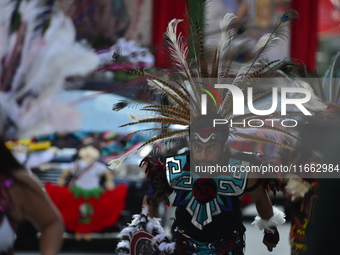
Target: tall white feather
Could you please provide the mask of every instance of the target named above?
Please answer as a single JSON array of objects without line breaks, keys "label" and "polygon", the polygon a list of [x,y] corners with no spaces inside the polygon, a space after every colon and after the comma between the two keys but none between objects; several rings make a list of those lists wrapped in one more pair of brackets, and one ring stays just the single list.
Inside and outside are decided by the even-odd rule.
[{"label": "tall white feather", "polygon": [[277,36],[276,37],[274,33],[266,33],[260,38],[255,46],[252,51],[254,53],[255,53],[259,50],[265,47],[267,47],[271,45],[271,44],[278,43],[283,39]]},{"label": "tall white feather", "polygon": [[[188,45],[183,40],[181,33],[177,36],[177,25],[184,20],[178,19],[174,19],[169,22],[166,33],[165,33],[169,40],[169,50],[173,61],[175,66],[179,71],[182,74],[187,78],[186,86],[188,87],[195,88],[197,84],[196,84],[191,75],[190,68],[189,64],[187,60],[188,54]],[[193,90],[192,98],[195,102],[199,102],[199,96],[194,88]],[[198,73],[193,70],[192,72],[196,73],[197,76],[199,76]],[[198,62],[196,59],[196,63]]]},{"label": "tall white feather", "polygon": [[25,86],[17,96],[21,96],[29,91],[37,92],[39,91],[40,98],[44,98],[50,94],[56,92],[61,89],[65,78],[72,76],[82,76],[95,69],[99,62],[98,58],[96,54],[83,47],[81,44],[74,42],[75,38],[75,30],[73,26],[72,21],[61,13],[58,14],[58,15],[52,18],[50,26],[46,32],[42,42],[43,45],[41,51],[40,51],[27,75]]},{"label": "tall white feather", "polygon": [[190,78],[190,74],[189,67],[187,61],[188,51],[188,47],[186,43],[183,40],[181,33],[177,36],[177,27],[179,23],[183,21],[184,20],[178,19],[173,19],[173,20],[169,22],[167,29],[166,34],[169,40],[168,42],[169,44],[169,48],[171,56],[176,66],[179,70],[181,72],[189,78]]},{"label": "tall white feather", "polygon": [[[231,30],[227,30],[229,25],[233,19],[237,18],[236,14],[231,13],[227,13],[224,17],[220,22],[219,27],[220,25],[221,35],[220,39],[218,43],[217,55],[218,63],[218,72],[219,76],[222,74],[223,70],[223,59],[227,53],[230,48],[231,42],[234,37],[235,33]],[[220,80],[217,81],[220,82]]]}]

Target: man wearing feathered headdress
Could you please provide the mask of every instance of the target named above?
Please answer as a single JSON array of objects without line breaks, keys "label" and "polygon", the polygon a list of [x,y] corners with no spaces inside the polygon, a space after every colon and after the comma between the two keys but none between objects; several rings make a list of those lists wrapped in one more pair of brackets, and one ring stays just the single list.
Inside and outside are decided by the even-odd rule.
[{"label": "man wearing feathered headdress", "polygon": [[[160,123],[163,127],[144,130],[139,130],[127,137],[128,140],[134,135],[143,132],[161,131],[141,146],[187,137],[190,143],[190,153],[167,157],[164,163],[152,157],[145,158],[141,164],[150,179],[151,187],[144,199],[144,210],[140,216],[136,216],[132,223],[120,233],[122,240],[118,245],[118,254],[133,254],[144,237],[154,240],[150,249],[179,254],[225,254],[230,255],[243,254],[244,242],[243,238],[244,230],[239,198],[246,191],[255,201],[259,215],[255,219],[254,224],[265,231],[264,242],[270,252],[280,240],[276,226],[285,223],[284,214],[272,206],[266,190],[269,185],[274,192],[276,182],[266,176],[267,180],[263,181],[249,173],[246,169],[258,169],[267,165],[263,156],[257,153],[231,152],[226,144],[228,138],[267,143],[289,148],[297,138],[283,129],[265,124],[265,120],[277,119],[281,115],[278,110],[258,116],[251,112],[234,115],[236,98],[233,98],[233,92],[221,86],[214,88],[214,84],[230,84],[237,91],[245,92],[254,91],[254,95],[248,93],[248,101],[256,101],[269,93],[267,89],[288,83],[300,89],[306,85],[291,80],[296,64],[287,59],[269,62],[264,60],[264,53],[270,45],[280,42],[285,37],[281,33],[280,27],[298,16],[294,10],[287,10],[277,22],[272,33],[265,34],[254,47],[253,52],[255,58],[243,64],[234,63],[239,45],[235,45],[233,41],[244,29],[228,27],[237,16],[228,12],[220,23],[221,37],[210,64],[207,53],[204,48],[203,35],[196,15],[191,15],[190,27],[194,58],[188,60],[188,46],[181,34],[177,35],[177,27],[181,20],[172,19],[165,34],[165,40],[169,48],[169,56],[179,76],[168,75],[168,80],[137,70],[138,74],[146,76],[151,87],[161,94],[167,96],[169,105],[148,105],[140,109],[155,114],[151,117],[135,121],[122,126],[144,123]],[[173,204],[177,206],[174,228],[174,243],[170,243],[155,219],[160,201],[166,200],[173,190],[176,194]],[[134,153],[131,151],[123,156],[110,162],[110,168],[117,168],[123,159]],[[309,110],[324,109],[325,106],[314,97]],[[226,124],[237,123],[242,125],[217,125],[216,119]],[[119,109],[129,104],[118,104],[112,109]],[[291,93],[291,98],[299,98],[298,93]],[[182,125],[182,129],[174,129],[174,125]],[[269,82],[261,78],[276,78]],[[246,121],[255,125],[245,125]],[[164,125],[169,126],[164,133]]]},{"label": "man wearing feathered headdress", "polygon": [[[165,168],[170,186],[177,193],[172,205],[177,206],[174,227],[174,235],[176,246],[176,254],[187,254],[191,253],[204,254],[243,254],[245,244],[244,235],[245,229],[242,223],[242,215],[240,203],[240,197],[246,192],[254,200],[259,214],[253,224],[265,230],[263,242],[271,252],[280,239],[276,226],[285,223],[284,214],[272,206],[266,190],[260,179],[244,170],[265,164],[263,155],[256,153],[231,152],[226,143],[229,136],[228,128],[214,127],[213,122],[214,118],[210,117],[198,118],[192,122],[190,129],[190,155],[184,154],[166,158]],[[149,217],[156,217],[156,207],[161,200],[157,195],[158,191],[152,180],[152,187],[145,198],[145,205],[149,205]],[[145,166],[151,177],[154,166],[154,162],[150,159],[145,159]]]}]

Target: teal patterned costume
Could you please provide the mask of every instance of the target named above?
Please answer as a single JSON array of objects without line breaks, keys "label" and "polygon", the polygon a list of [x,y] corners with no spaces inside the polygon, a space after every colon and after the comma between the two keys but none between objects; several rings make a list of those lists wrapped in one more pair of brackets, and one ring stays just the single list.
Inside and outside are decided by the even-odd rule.
[{"label": "teal patterned costume", "polygon": [[250,166],[255,160],[254,154],[238,153],[226,156],[225,165],[234,171],[209,174],[190,171],[190,165],[189,154],[184,154],[166,158],[165,166],[167,179],[170,186],[177,194],[172,205],[177,206],[176,211],[175,231],[174,235],[176,246],[177,254],[225,254],[229,255],[239,254],[243,254],[244,241],[243,240],[244,228],[242,224],[242,214],[240,208],[240,197],[246,190],[248,172],[242,170],[241,166]]}]

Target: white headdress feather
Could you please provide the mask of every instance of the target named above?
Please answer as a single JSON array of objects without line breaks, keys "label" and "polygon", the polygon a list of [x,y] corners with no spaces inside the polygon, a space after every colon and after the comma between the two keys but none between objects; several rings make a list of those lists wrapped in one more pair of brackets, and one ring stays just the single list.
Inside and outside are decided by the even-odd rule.
[{"label": "white headdress feather", "polygon": [[[45,132],[62,131],[68,131],[77,129],[79,123],[77,115],[69,106],[59,103],[54,103],[50,100],[52,95],[62,90],[66,78],[74,76],[83,76],[95,70],[99,63],[98,56],[90,49],[83,46],[75,41],[75,29],[71,20],[60,12],[55,14],[46,13],[46,9],[39,0],[23,0],[17,9],[15,9],[14,1],[1,2],[0,15],[0,70],[7,70],[0,74],[0,108],[7,116],[0,124],[4,135],[7,135],[3,127],[11,123],[12,128],[16,129],[16,134],[11,134],[11,138],[21,138],[25,136],[37,135]],[[17,31],[11,31],[11,19],[13,12],[17,12],[19,18]],[[49,25],[45,31],[44,21],[49,18]],[[70,117],[67,126],[64,121],[65,117]]]}]

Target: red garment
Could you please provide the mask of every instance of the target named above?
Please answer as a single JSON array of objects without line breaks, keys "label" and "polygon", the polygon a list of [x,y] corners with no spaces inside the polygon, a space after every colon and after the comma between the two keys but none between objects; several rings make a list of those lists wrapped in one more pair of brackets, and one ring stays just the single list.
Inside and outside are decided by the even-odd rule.
[{"label": "red garment", "polygon": [[[61,213],[67,230],[77,232],[75,233],[87,234],[100,231],[107,227],[114,225],[117,221],[121,212],[125,207],[125,203],[128,189],[126,184],[120,184],[112,190],[105,190],[98,200],[92,197],[86,200],[81,196],[79,198],[75,199],[73,194],[68,187],[62,187],[56,186],[47,182],[45,187],[48,194]],[[86,205],[91,208],[92,212],[85,217],[81,215],[80,209],[82,205]]]}]

